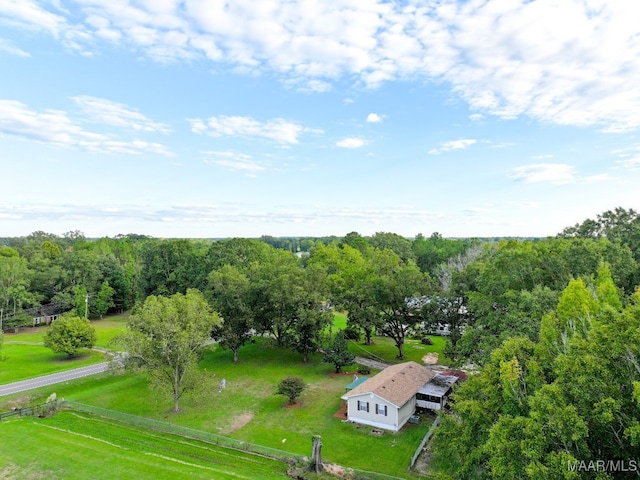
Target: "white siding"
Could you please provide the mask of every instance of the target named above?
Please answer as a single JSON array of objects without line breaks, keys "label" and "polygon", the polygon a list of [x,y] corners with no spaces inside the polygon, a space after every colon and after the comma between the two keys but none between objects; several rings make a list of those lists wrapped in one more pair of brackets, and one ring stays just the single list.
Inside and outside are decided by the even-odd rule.
[{"label": "white siding", "polygon": [[[395,431],[399,430],[398,423],[398,411],[397,407],[376,395],[370,394],[363,394],[348,399],[348,420],[354,422],[372,426],[383,429]],[[368,403],[369,407],[369,411],[362,410],[358,410],[358,401],[362,407]],[[381,413],[376,413],[376,405],[380,406]],[[383,413],[386,405],[386,417]]]},{"label": "white siding", "polygon": [[415,397],[410,398],[405,405],[400,408],[398,416],[399,416],[398,427],[398,431],[402,427],[415,412],[415,404],[416,402]]},{"label": "white siding", "polygon": [[[436,402],[432,402],[423,400],[418,400],[417,399],[416,404],[418,407],[433,410],[441,410],[441,404]],[[443,400],[443,404],[447,404],[444,398]]]}]

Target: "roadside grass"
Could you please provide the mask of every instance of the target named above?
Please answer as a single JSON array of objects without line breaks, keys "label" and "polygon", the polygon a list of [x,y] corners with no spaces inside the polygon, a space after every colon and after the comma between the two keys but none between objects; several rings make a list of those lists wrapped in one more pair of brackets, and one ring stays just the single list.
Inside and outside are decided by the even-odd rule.
[{"label": "roadside grass", "polygon": [[[249,344],[241,348],[238,363],[232,362],[232,353],[212,345],[199,366],[205,377],[195,390],[184,395],[180,402],[182,413],[176,414],[170,413],[172,403],[169,396],[150,389],[145,375],[128,373],[122,374],[107,374],[43,388],[31,394],[31,402],[42,401],[53,391],[67,399],[100,407],[169,422],[195,429],[223,435],[296,454],[310,456],[312,435],[322,435],[323,457],[326,461],[357,469],[374,471],[405,478],[414,478],[407,468],[411,457],[430,425],[430,420],[418,425],[407,425],[397,434],[372,435],[372,428],[343,422],[334,416],[341,406],[341,397],[358,366],[346,367],[344,374],[336,375],[332,364],[321,363],[321,355],[312,355],[308,364],[303,364],[301,355],[290,350],[274,347],[271,339],[258,337],[255,344]],[[277,384],[287,375],[300,375],[309,386],[294,409],[286,406],[287,398],[276,394]],[[222,378],[226,378],[226,387],[220,394],[217,387]]]},{"label": "roadside grass", "polygon": [[[0,384],[4,384],[85,366],[105,361],[104,355],[100,352],[88,350],[81,350],[77,356],[69,358],[64,354],[57,354],[43,346],[44,335],[49,327],[37,327],[17,334],[9,333],[5,334],[2,356],[6,358],[0,365]],[[126,330],[127,315],[119,315],[91,322],[97,329],[97,347],[108,348],[112,338],[119,333]]]},{"label": "roadside grass", "polygon": [[0,385],[13,382],[94,364],[104,361],[104,355],[98,351],[83,350],[75,357],[69,358],[64,354],[57,354],[42,345],[20,344],[12,344],[7,342],[2,349],[2,354],[5,358],[0,364]]},{"label": "roadside grass", "polygon": [[172,480],[176,478],[210,479],[258,478],[267,480],[286,479],[286,465],[279,461],[239,451],[218,447],[208,443],[187,438],[133,427],[106,419],[85,414],[63,411],[50,418],[42,419],[27,417],[1,422],[0,427],[3,443],[0,454],[0,478],[101,479],[143,478]]}]

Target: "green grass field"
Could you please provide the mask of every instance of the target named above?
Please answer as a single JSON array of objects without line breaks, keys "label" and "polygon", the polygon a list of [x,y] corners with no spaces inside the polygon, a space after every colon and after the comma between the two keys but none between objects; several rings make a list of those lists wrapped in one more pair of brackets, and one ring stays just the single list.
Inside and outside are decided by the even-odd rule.
[{"label": "green grass field", "polygon": [[[0,478],[41,478],[70,480],[91,478],[110,479],[163,479],[172,480],[178,478],[201,479],[286,479],[286,465],[279,461],[239,451],[214,446],[208,443],[168,434],[136,428],[106,419],[76,412],[62,411],[50,418],[42,419],[31,417],[18,418],[0,422],[0,434],[3,438],[0,453]],[[47,446],[41,450],[38,445]]]},{"label": "green grass field", "polygon": [[[199,366],[206,377],[196,390],[185,395],[181,401],[182,413],[170,414],[172,404],[168,396],[160,394],[150,388],[145,376],[140,374],[108,374],[76,380],[30,392],[29,401],[35,403],[42,401],[52,392],[67,399],[223,435],[300,455],[310,455],[312,435],[321,435],[323,440],[323,456],[327,461],[353,468],[375,471],[404,478],[412,478],[407,471],[409,461],[420,441],[428,429],[430,422],[426,421],[419,425],[408,425],[398,434],[371,435],[371,428],[343,422],[334,416],[341,406],[341,397],[357,366],[348,367],[343,375],[334,375],[332,365],[320,362],[320,356],[312,356],[309,364],[302,363],[300,355],[292,351],[273,347],[269,339],[259,338],[256,344],[249,344],[241,349],[239,362],[234,365],[231,353],[213,346]],[[301,375],[309,386],[297,408],[286,408],[286,397],[275,394],[277,383],[288,375]],[[222,377],[227,380],[227,388],[218,394],[217,386]]]},{"label": "green grass field", "polygon": [[[60,397],[91,405],[172,423],[187,427],[230,437],[300,455],[310,455],[312,435],[321,435],[323,440],[323,458],[327,461],[353,468],[374,471],[404,478],[414,478],[407,470],[408,462],[431,423],[427,418],[419,425],[408,425],[396,434],[372,435],[371,428],[343,422],[334,416],[342,404],[341,397],[358,366],[346,367],[341,375],[334,374],[334,365],[322,363],[320,355],[312,355],[308,364],[303,364],[301,355],[288,349],[276,348],[268,338],[257,338],[256,344],[248,344],[241,348],[238,363],[232,361],[232,353],[211,344],[200,365],[204,378],[193,391],[187,393],[180,401],[182,412],[178,414],[169,413],[173,403],[168,396],[151,389],[145,375],[132,373],[106,374],[76,380],[0,400],[0,412],[15,404],[39,403],[54,391]],[[285,396],[275,394],[278,382],[288,375],[300,375],[308,385],[296,408],[287,408]],[[389,339],[377,337],[373,346],[352,343],[351,348],[369,349],[376,355],[391,363],[397,362],[395,348]],[[425,346],[414,340],[409,340],[406,347],[407,360],[421,361],[422,356],[444,345]],[[96,327],[101,328],[111,337],[124,327],[124,319],[96,321]],[[227,380],[227,388],[218,394],[217,385],[223,377]]]},{"label": "green grass field", "polygon": [[399,363],[403,361],[414,361],[420,364],[423,364],[423,357],[430,353],[434,353],[438,354],[438,364],[448,365],[450,361],[444,354],[445,338],[437,336],[430,336],[434,345],[423,345],[420,340],[407,338],[404,347],[405,360],[397,359],[398,351],[393,340],[387,337],[375,336],[373,339],[373,345],[366,345],[361,341],[357,342],[353,341],[349,341],[349,350],[356,355],[368,358],[373,358],[390,364]]},{"label": "green grass field", "polygon": [[[69,358],[64,354],[57,354],[42,345],[44,336],[48,327],[38,327],[15,334],[5,334],[4,346],[0,354],[6,359],[0,363],[0,384],[4,384],[25,379],[49,374],[105,361],[104,355],[96,351],[84,350],[77,357]],[[112,338],[126,329],[126,316],[117,316],[91,322],[97,329],[97,347],[107,348]]]},{"label": "green grass field", "polygon": [[[374,358],[387,363],[398,363],[402,360],[397,359],[398,351],[392,339],[380,336],[374,336],[374,345],[365,345],[362,340],[357,342],[353,341],[348,342],[350,351],[356,355],[370,358]],[[405,359],[402,361],[415,361],[422,364],[424,356],[432,352],[438,354],[438,363],[447,365],[452,362],[444,355],[445,342],[445,338],[438,336],[430,336],[434,345],[424,345],[417,339],[406,338],[404,349]],[[344,312],[334,312],[334,321],[332,327],[332,332],[345,329],[347,325],[347,314]]]}]

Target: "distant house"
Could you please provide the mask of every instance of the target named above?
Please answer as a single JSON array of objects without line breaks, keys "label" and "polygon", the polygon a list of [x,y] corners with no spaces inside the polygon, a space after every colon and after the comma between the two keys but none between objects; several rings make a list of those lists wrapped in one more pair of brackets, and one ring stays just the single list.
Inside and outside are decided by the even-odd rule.
[{"label": "distant house", "polygon": [[416,411],[416,393],[432,379],[434,372],[429,369],[414,362],[408,362],[388,367],[381,372],[356,386],[345,394],[341,398],[347,402],[347,420],[355,422],[397,432]]}]

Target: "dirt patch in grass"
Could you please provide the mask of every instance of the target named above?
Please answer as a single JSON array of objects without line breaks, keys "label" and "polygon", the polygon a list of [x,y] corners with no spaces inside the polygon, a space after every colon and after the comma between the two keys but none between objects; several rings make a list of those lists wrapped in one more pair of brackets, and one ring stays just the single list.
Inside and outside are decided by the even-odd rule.
[{"label": "dirt patch in grass", "polygon": [[254,418],[254,414],[250,412],[245,412],[236,416],[229,427],[223,431],[223,434],[227,435],[232,433],[238,430],[246,425]]},{"label": "dirt patch in grass", "polygon": [[[3,406],[0,411],[17,409],[26,407],[30,405],[33,401],[34,397],[31,395],[23,395],[12,399],[3,404]],[[0,478],[5,478],[1,474]]]},{"label": "dirt patch in grass", "polygon": [[343,401],[341,405],[339,410],[334,414],[334,417],[343,420],[347,419],[347,406],[348,408],[347,402]]},{"label": "dirt patch in grass", "polygon": [[438,353],[432,352],[431,352],[421,358],[424,364],[429,365],[434,365],[438,363],[438,357],[439,357]]},{"label": "dirt patch in grass", "polygon": [[16,465],[10,464],[0,469],[0,478],[4,479],[13,480],[23,479],[28,480],[52,479],[59,478],[51,472],[41,471],[35,466],[30,466],[26,468],[22,468]]}]

